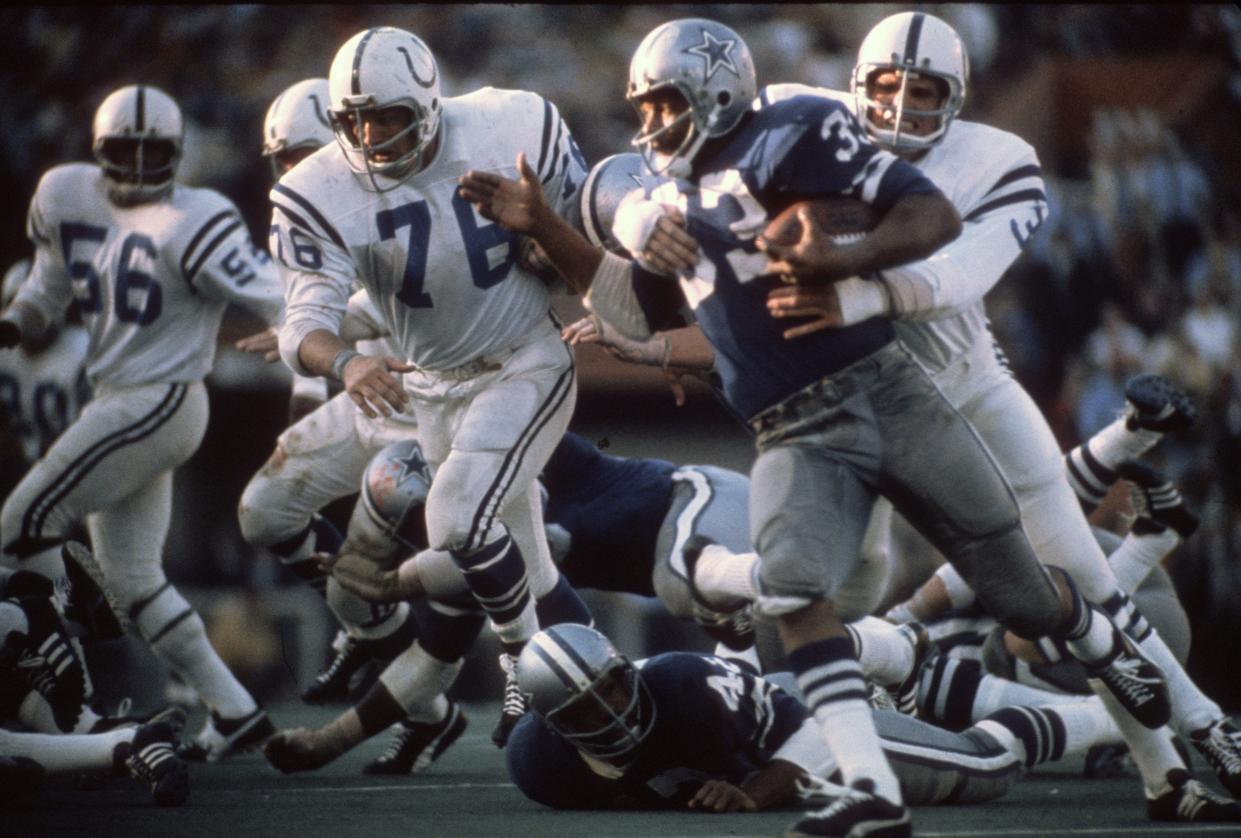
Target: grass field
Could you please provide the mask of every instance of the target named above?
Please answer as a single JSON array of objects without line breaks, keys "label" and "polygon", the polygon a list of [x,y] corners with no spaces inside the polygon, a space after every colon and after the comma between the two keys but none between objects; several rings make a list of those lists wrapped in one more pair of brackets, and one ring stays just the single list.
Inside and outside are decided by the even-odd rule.
[{"label": "grass field", "polygon": [[[471,724],[463,736],[429,771],[415,777],[377,778],[360,774],[361,767],[383,749],[388,735],[382,734],[317,773],[281,776],[258,753],[245,754],[223,764],[191,766],[191,797],[184,809],[158,809],[135,783],[117,779],[98,789],[84,790],[62,782],[46,788],[35,798],[0,812],[0,835],[18,838],[53,836],[144,838],[151,836],[187,836],[191,838],[278,838],[403,836],[528,838],[561,837],[674,838],[697,836],[777,836],[794,817],[790,812],[748,814],[555,812],[528,801],[507,781],[502,755],[488,739],[498,706],[467,705]],[[1239,825],[1166,825],[1147,820],[1138,780],[1085,780],[1078,759],[1038,768],[1005,798],[984,805],[918,808],[914,813],[915,833],[926,838],[980,838],[984,836],[1142,836],[1241,835]],[[336,711],[291,704],[272,708],[273,719],[281,726],[322,724]],[[1198,778],[1215,783],[1204,763],[1197,762]]]}]

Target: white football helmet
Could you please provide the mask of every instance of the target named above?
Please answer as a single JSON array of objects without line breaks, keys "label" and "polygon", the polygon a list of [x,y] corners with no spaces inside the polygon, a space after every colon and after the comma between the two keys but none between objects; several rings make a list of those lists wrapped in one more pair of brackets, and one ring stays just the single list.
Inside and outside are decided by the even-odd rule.
[{"label": "white football helmet", "polygon": [[[329,71],[330,117],[335,135],[355,173],[367,175],[376,191],[388,191],[426,164],[423,156],[438,134],[441,112],[440,80],[435,58],[427,46],[412,33],[393,27],[367,29],[350,38],[337,52]],[[398,106],[409,110],[409,122],[403,129],[373,145],[363,135],[363,117],[365,113]],[[391,185],[381,188],[375,176],[394,179]],[[396,154],[407,142],[410,148]]]},{"label": "white football helmet", "polygon": [[7,308],[14,299],[22,285],[28,277],[32,267],[32,262],[30,258],[22,258],[10,266],[3,276],[3,280],[0,284],[0,310]]},{"label": "white football helmet", "polygon": [[611,231],[615,215],[623,199],[634,190],[642,189],[648,197],[652,190],[666,179],[651,174],[639,153],[630,152],[612,155],[594,166],[587,177],[580,192],[580,209],[583,231],[590,242],[597,247],[619,253],[626,252]]},{"label": "white football helmet", "polygon": [[270,105],[264,120],[262,155],[269,159],[275,179],[297,162],[295,153],[305,150],[314,151],[333,140],[333,131],[328,115],[330,103],[328,79],[316,78],[302,80],[285,89]]},{"label": "white football helmet", "polygon": [[[631,142],[640,151],[653,173],[659,175],[686,176],[695,156],[708,138],[720,137],[730,132],[749,109],[757,91],[756,75],[749,48],[737,33],[725,25],[707,19],[691,18],[668,22],[651,31],[642,41],[631,60],[627,96],[635,105],[638,98],[657,90],[672,87],[689,103],[689,109],[673,124],[648,134],[639,133]],[[685,120],[691,120],[691,127],[680,147],[671,154],[656,153],[651,146],[652,141],[678,127]]]},{"label": "white football helmet", "polygon": [[616,650],[603,634],[585,625],[565,623],[550,627],[535,634],[526,645],[518,659],[515,670],[518,687],[527,698],[530,706],[553,729],[579,750],[602,760],[621,761],[642,742],[652,729],[656,715],[652,697],[637,668]]},{"label": "white football helmet", "polygon": [[373,457],[366,469],[361,488],[361,501],[371,520],[385,535],[413,551],[424,549],[428,544],[425,519],[425,505],[432,481],[431,471],[416,440],[404,440],[385,447]]},{"label": "white football helmet", "polygon": [[93,149],[95,157],[109,181],[108,196],[119,205],[129,205],[162,199],[172,191],[175,173],[181,156],[184,131],[182,116],[178,105],[167,93],[151,85],[139,84],[126,86],[110,94],[97,109],[93,123]]},{"label": "white football helmet", "polygon": [[[861,44],[849,87],[855,98],[858,119],[871,138],[880,146],[894,152],[915,152],[927,150],[941,141],[965,102],[968,80],[968,56],[959,37],[951,26],[935,16],[921,12],[904,12],[887,17],[871,30]],[[885,70],[913,72],[941,80],[947,85],[947,94],[940,108],[929,112],[904,109],[904,87],[908,77],[902,73],[902,90],[893,104],[896,108],[894,129],[882,128],[871,119],[869,110],[887,108],[871,98],[867,83],[875,72]],[[902,114],[938,118],[938,126],[930,135],[918,136],[903,133],[900,128]]]}]

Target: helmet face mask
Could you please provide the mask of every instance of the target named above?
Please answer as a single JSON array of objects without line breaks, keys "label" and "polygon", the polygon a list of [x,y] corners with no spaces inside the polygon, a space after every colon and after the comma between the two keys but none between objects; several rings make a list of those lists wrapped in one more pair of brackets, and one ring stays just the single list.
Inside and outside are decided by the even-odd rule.
[{"label": "helmet face mask", "polygon": [[[862,42],[849,86],[855,98],[858,119],[872,140],[889,151],[908,154],[927,151],[942,140],[964,104],[968,82],[968,58],[957,33],[945,22],[931,15],[919,12],[904,12],[887,18],[875,26]],[[943,92],[939,105],[930,109],[915,109],[907,104],[910,81],[933,79]],[[898,74],[901,86],[894,97],[875,98],[876,81],[887,73]],[[934,120],[934,127],[914,132],[907,129],[910,120],[915,124]]]},{"label": "helmet face mask", "polygon": [[[329,72],[330,118],[333,131],[353,172],[367,177],[376,192],[388,191],[425,167],[440,130],[441,100],[438,69],[432,52],[413,34],[390,26],[360,32],[339,49]],[[393,181],[381,187],[379,177]]]},{"label": "helmet face mask", "polygon": [[96,112],[93,124],[93,152],[108,182],[108,197],[119,205],[126,206],[161,200],[171,193],[176,170],[180,160],[183,135],[183,123],[179,107],[166,93],[148,85],[131,85],[115,91],[106,98]]},{"label": "helmet face mask", "polygon": [[711,20],[692,18],[668,22],[651,31],[642,41],[631,59],[627,97],[636,106],[663,91],[675,91],[688,105],[685,118],[690,126],[674,151],[663,141],[681,131],[679,120],[648,131],[645,125],[631,142],[639,150],[653,173],[681,177],[688,175],[694,158],[707,140],[729,134],[748,111],[757,92],[755,70],[748,47],[738,34],[728,27]]},{"label": "helmet face mask", "polygon": [[273,179],[277,179],[307,156],[332,141],[333,133],[327,110],[330,102],[328,80],[320,78],[300,81],[286,89],[273,101],[266,114],[263,129],[263,156],[268,159],[272,169]]},{"label": "helmet face mask", "polygon": [[519,688],[526,694],[531,707],[554,730],[582,752],[594,758],[622,765],[631,761],[633,753],[651,731],[655,720],[654,703],[637,667],[617,652],[602,634],[588,627],[575,624],[560,624],[539,632],[529,641],[518,660],[516,669]]}]

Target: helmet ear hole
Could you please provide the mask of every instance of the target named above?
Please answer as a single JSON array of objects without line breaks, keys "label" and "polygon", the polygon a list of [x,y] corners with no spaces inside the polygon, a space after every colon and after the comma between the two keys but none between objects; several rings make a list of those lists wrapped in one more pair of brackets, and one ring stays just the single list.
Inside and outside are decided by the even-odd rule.
[{"label": "helmet ear hole", "polygon": [[720,106],[727,107],[731,102],[733,98],[730,92],[722,89],[717,95],[716,100]]}]

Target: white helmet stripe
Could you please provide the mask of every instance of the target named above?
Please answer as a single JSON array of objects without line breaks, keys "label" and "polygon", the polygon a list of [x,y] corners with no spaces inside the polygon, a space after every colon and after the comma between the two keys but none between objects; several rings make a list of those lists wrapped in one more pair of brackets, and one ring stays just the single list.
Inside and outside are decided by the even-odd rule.
[{"label": "white helmet stripe", "polygon": [[916,65],[919,43],[925,18],[925,13],[915,13],[911,19],[904,49],[903,61],[904,65]]},{"label": "white helmet stripe", "polygon": [[541,659],[566,686],[573,687],[576,693],[584,692],[589,688],[594,679],[585,664],[569,645],[560,640],[555,634],[555,627],[551,627],[532,638],[530,642]]}]

